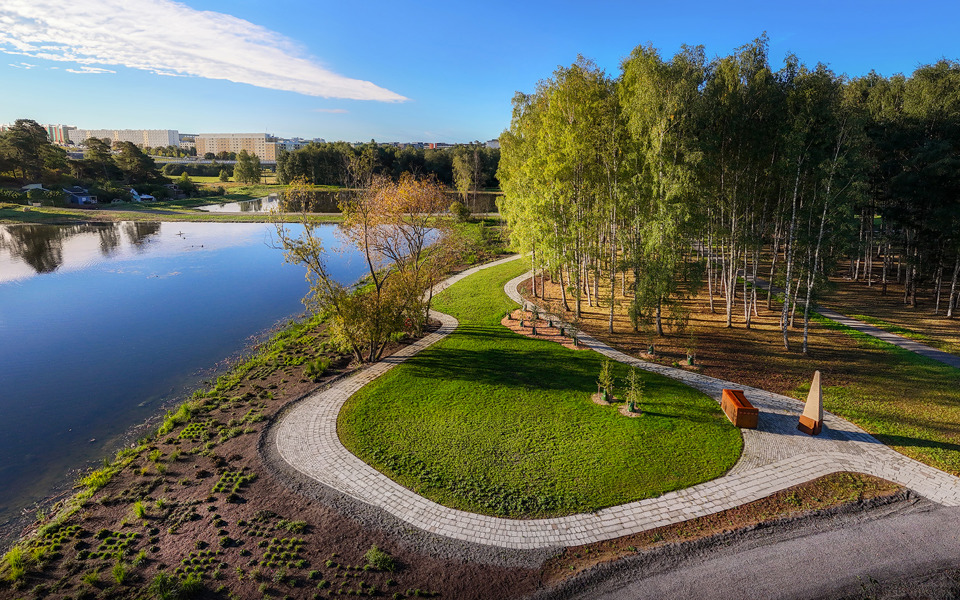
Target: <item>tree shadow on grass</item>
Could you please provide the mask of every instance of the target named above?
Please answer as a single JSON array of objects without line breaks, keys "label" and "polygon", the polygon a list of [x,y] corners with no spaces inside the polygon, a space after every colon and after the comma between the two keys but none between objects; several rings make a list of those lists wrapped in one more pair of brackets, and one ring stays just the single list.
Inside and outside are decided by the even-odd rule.
[{"label": "tree shadow on grass", "polygon": [[517,389],[572,390],[589,390],[595,387],[596,371],[594,361],[572,361],[567,357],[545,354],[534,349],[499,348],[483,347],[474,349],[446,347],[419,354],[406,363],[406,369],[413,375],[421,379],[456,380],[482,385],[498,386]]},{"label": "tree shadow on grass", "polygon": [[879,441],[887,445],[892,446],[910,447],[934,449],[953,452],[960,452],[960,444],[931,440],[899,435],[879,434],[873,434]]}]

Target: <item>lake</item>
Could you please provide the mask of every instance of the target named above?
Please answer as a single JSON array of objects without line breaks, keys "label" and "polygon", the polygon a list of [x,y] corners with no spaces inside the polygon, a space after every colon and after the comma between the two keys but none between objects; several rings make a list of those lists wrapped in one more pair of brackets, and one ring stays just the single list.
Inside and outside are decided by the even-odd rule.
[{"label": "lake", "polygon": [[[60,226],[40,225],[0,225],[0,524],[8,523],[26,507],[56,490],[79,469],[114,451],[123,433],[186,395],[271,329],[304,311],[300,300],[307,291],[304,267],[284,263],[282,250],[275,247],[275,230],[270,224],[188,223],[127,223]],[[358,254],[335,254],[334,276],[345,283],[357,280],[365,267]],[[335,225],[319,226],[327,249],[337,245]]]}]

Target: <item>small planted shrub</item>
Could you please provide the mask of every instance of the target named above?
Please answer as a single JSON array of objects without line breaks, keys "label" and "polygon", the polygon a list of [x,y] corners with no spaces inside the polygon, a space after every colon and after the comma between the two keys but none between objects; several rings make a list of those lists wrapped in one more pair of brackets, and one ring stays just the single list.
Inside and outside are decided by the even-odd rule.
[{"label": "small planted shrub", "polygon": [[397,565],[395,559],[388,553],[380,549],[374,544],[366,553],[364,557],[368,565],[378,570],[383,571],[392,572],[396,570]]},{"label": "small planted shrub", "polygon": [[454,201],[449,207],[449,211],[456,220],[458,222],[464,222],[468,221],[471,215],[471,211],[462,203],[458,201]]},{"label": "small planted shrub", "polygon": [[100,582],[100,578],[99,569],[92,571],[87,573],[81,576],[81,582],[90,586],[96,586]]},{"label": "small planted shrub", "polygon": [[26,572],[26,560],[21,546],[14,546],[4,557],[4,561],[7,566],[7,579],[14,583],[20,582],[23,578]]},{"label": "small planted shrub", "polygon": [[129,576],[129,572],[126,565],[123,562],[119,561],[113,566],[112,573],[113,577],[117,584],[122,585],[128,580]]},{"label": "small planted shrub", "polygon": [[602,399],[608,402],[612,401],[613,395],[613,376],[611,363],[609,359],[604,359],[602,363],[597,383],[598,383],[598,391],[601,395]]},{"label": "small planted shrub", "polygon": [[200,597],[204,593],[205,586],[199,574],[194,573],[187,576],[180,581],[179,589],[179,597],[188,599]]},{"label": "small planted shrub", "polygon": [[629,388],[627,394],[627,403],[629,412],[634,413],[641,411],[640,407],[644,396],[644,381],[638,377],[637,369],[633,368],[630,372],[628,382]]},{"label": "small planted shrub", "polygon": [[212,489],[213,493],[218,493],[237,494],[242,488],[256,479],[256,473],[245,474],[240,471],[232,470],[227,470],[221,476]]},{"label": "small planted shrub", "polygon": [[306,530],[307,526],[306,521],[294,521],[280,520],[277,524],[278,527],[286,530],[292,533],[302,533]]},{"label": "small planted shrub", "polygon": [[330,364],[329,358],[324,357],[320,357],[313,360],[306,361],[304,365],[304,375],[308,378],[314,381],[318,381],[326,372],[329,368]]},{"label": "small planted shrub", "polygon": [[131,562],[133,566],[137,567],[141,567],[145,564],[147,560],[146,555],[146,550],[140,550],[138,554],[134,558]]}]

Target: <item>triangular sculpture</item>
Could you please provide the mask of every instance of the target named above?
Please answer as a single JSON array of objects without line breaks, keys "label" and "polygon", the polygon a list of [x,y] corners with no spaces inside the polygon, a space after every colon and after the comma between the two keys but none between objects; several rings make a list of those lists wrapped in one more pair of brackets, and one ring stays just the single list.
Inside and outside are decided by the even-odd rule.
[{"label": "triangular sculpture", "polygon": [[820,371],[815,371],[804,409],[799,421],[798,429],[801,431],[810,435],[817,435],[821,432],[823,419],[823,407],[820,375]]}]

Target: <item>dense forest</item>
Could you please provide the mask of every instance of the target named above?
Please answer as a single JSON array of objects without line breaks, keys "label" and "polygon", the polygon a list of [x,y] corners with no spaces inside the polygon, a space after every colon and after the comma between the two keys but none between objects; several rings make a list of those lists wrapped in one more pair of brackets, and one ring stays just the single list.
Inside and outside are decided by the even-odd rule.
[{"label": "dense forest", "polygon": [[[562,284],[563,302],[579,314],[582,298],[593,304],[599,296],[614,297],[617,286],[628,298],[634,327],[648,325],[662,336],[664,324],[682,326],[685,316],[680,299],[702,285],[709,285],[710,310],[725,310],[727,327],[741,321],[748,329],[762,295],[769,308],[777,297],[749,284],[756,279],[771,281],[781,290],[783,343],[790,349],[790,326],[801,317],[805,352],[810,309],[829,276],[839,270],[868,285],[904,284],[904,302],[916,305],[919,295],[936,313],[951,317],[957,312],[960,233],[960,64],[946,60],[919,67],[912,75],[844,77],[819,64],[811,68],[791,54],[778,71],[771,68],[765,36],[723,57],[707,60],[702,47],[684,47],[668,61],[652,46],[638,46],[622,63],[618,76],[611,76],[586,59],[558,69],[532,93],[515,95],[510,129],[501,136],[502,157],[498,174],[505,195],[501,207],[520,249],[534,252],[532,261]],[[722,307],[714,307],[714,294],[722,298]]]}]

